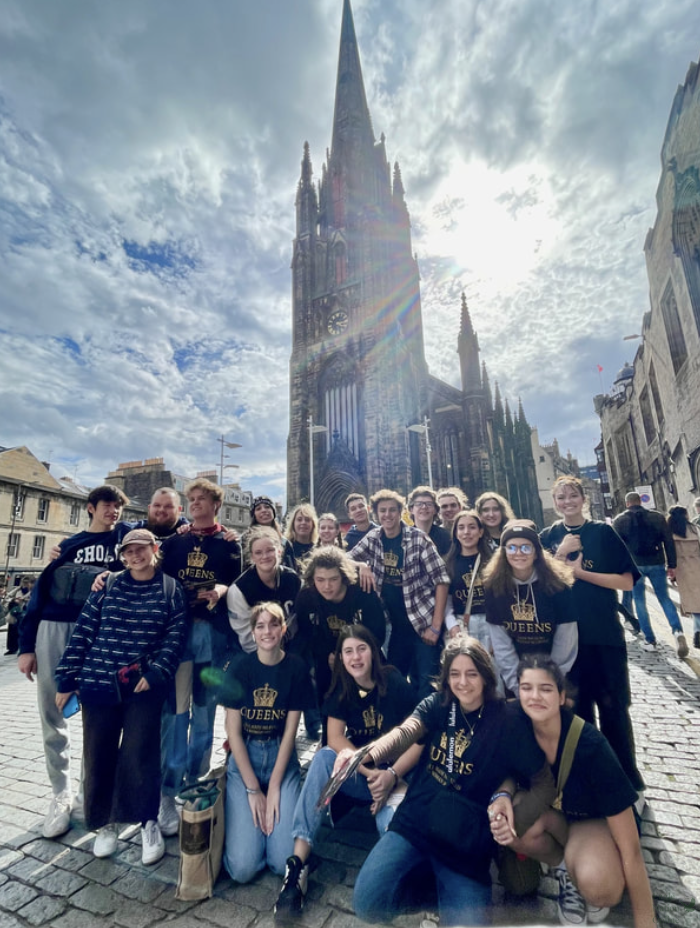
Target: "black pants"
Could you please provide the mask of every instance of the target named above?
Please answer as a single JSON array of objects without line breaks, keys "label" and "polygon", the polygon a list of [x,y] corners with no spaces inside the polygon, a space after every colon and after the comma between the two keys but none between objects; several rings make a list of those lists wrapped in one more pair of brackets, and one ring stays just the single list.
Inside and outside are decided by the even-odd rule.
[{"label": "black pants", "polygon": [[634,788],[638,790],[644,789],[644,783],[636,764],[634,736],[629,711],[631,700],[626,648],[612,646],[579,644],[578,655],[571,673],[572,678],[578,689],[575,711],[586,721],[595,725],[594,706],[597,706],[601,731],[607,739]]},{"label": "black pants", "polygon": [[157,819],[159,807],[161,782],[160,741],[161,711],[166,692],[161,689],[132,695],[117,705],[83,705],[84,787],[84,804],[86,825],[91,831],[111,822],[142,823]]}]

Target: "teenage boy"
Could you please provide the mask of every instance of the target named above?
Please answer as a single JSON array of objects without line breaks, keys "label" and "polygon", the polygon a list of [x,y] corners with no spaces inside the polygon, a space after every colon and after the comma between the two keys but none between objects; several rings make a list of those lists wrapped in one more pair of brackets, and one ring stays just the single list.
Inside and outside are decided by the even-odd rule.
[{"label": "teenage boy", "polygon": [[406,524],[402,518],[405,500],[392,490],[382,489],[371,497],[370,504],[380,527],[370,530],[349,553],[351,559],[360,564],[360,582],[364,589],[375,588],[389,614],[392,627],[388,651],[388,660],[410,678],[419,700],[432,693],[432,680],[438,673],[449,580],[444,563],[431,539],[418,528]]},{"label": "teenage boy", "polygon": [[163,747],[164,759],[161,807],[158,822],[165,835],[177,833],[179,822],[174,800],[184,783],[196,780],[208,767],[213,737],[217,689],[206,685],[209,668],[222,668],[232,651],[241,649],[229,623],[226,602],[227,589],[241,573],[241,549],[238,542],[225,540],[225,528],[216,520],[224,495],[223,490],[209,480],[198,478],[185,487],[191,521],[189,532],[165,538],[161,546],[163,571],[181,582],[186,592],[192,625],[184,657],[176,674],[174,698],[165,706],[163,722]]},{"label": "teenage boy", "polygon": [[468,507],[468,501],[462,490],[456,487],[450,487],[439,490],[436,495],[437,502],[442,526],[446,531],[451,532],[452,526],[458,513]]},{"label": "teenage boy", "polygon": [[122,569],[118,554],[120,542],[131,526],[120,522],[123,507],[129,501],[120,489],[111,485],[103,485],[91,491],[87,500],[87,509],[90,519],[90,528],[60,542],[58,557],[44,569],[34,589],[20,628],[18,668],[31,682],[36,674],[38,704],[47,770],[54,794],[42,827],[43,837],[54,838],[69,830],[72,811],[79,813],[80,799],[74,802],[70,774],[70,746],[69,727],[55,703],[56,691],[55,672],[89,592],[89,587],[96,572],[92,568]]},{"label": "teenage boy", "polygon": [[418,528],[431,538],[441,556],[445,556],[451,547],[451,534],[445,529],[436,524],[436,519],[438,512],[438,504],[435,492],[429,486],[420,486],[412,490],[408,498],[408,508],[414,524]]},{"label": "teenage boy", "polygon": [[352,519],[354,523],[347,532],[345,536],[345,541],[347,550],[351,550],[371,529],[378,527],[376,523],[370,520],[368,505],[366,497],[358,493],[350,493],[345,500],[345,505],[348,516]]}]

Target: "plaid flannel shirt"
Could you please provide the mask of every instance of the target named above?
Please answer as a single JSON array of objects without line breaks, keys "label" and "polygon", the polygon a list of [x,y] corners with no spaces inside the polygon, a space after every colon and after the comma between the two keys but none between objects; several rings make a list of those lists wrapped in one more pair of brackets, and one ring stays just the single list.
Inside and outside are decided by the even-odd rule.
[{"label": "plaid flannel shirt", "polygon": [[[421,634],[432,624],[435,605],[435,589],[438,584],[449,584],[450,580],[444,563],[431,539],[419,529],[402,523],[401,527],[404,558],[402,593],[408,617],[417,633]],[[378,593],[381,597],[384,576],[384,550],[382,542],[382,528],[376,528],[368,532],[349,553],[352,560],[359,563],[367,563],[372,570]]]}]

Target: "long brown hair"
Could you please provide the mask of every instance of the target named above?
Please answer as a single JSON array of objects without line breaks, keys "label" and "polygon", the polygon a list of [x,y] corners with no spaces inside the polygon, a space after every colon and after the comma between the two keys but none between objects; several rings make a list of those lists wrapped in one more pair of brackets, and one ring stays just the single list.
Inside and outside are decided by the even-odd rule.
[{"label": "long brown hair", "polygon": [[[573,585],[573,572],[567,567],[558,561],[547,551],[543,549],[541,543],[533,544],[535,551],[535,560],[533,566],[537,572],[537,581],[545,594],[551,595]],[[482,575],[482,580],[485,588],[493,591],[494,595],[499,596],[512,592],[515,582],[511,566],[507,561],[506,546],[501,545],[497,550]]]},{"label": "long brown hair", "polygon": [[460,519],[467,517],[474,519],[482,531],[482,535],[477,546],[477,552],[481,555],[480,572],[490,560],[492,554],[487,537],[488,534],[482,521],[476,510],[470,510],[464,509],[459,512],[454,520],[450,534],[451,536],[451,546],[444,559],[447,571],[451,579],[455,580],[455,561],[461,552],[461,544],[457,537],[456,530]]},{"label": "long brown hair", "polygon": [[380,697],[385,696],[387,689],[388,665],[383,665],[379,645],[374,635],[366,626],[359,624],[345,625],[341,630],[337,639],[331,682],[326,698],[336,691],[340,691],[340,700],[345,701],[350,700],[356,692],[357,688],[355,681],[345,668],[342,658],[342,648],[345,641],[354,638],[367,644],[370,648],[372,659],[371,675]]}]

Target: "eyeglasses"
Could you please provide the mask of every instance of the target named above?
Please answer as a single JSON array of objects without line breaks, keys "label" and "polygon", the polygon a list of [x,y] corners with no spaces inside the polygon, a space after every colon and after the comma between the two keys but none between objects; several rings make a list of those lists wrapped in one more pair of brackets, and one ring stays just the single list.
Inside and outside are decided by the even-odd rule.
[{"label": "eyeglasses", "polygon": [[434,507],[434,503],[431,501],[417,501],[412,504],[414,508],[430,508]]},{"label": "eyeglasses", "polygon": [[511,555],[519,553],[527,555],[534,553],[534,545],[529,543],[523,543],[522,545],[510,544],[506,545],[506,552]]}]

